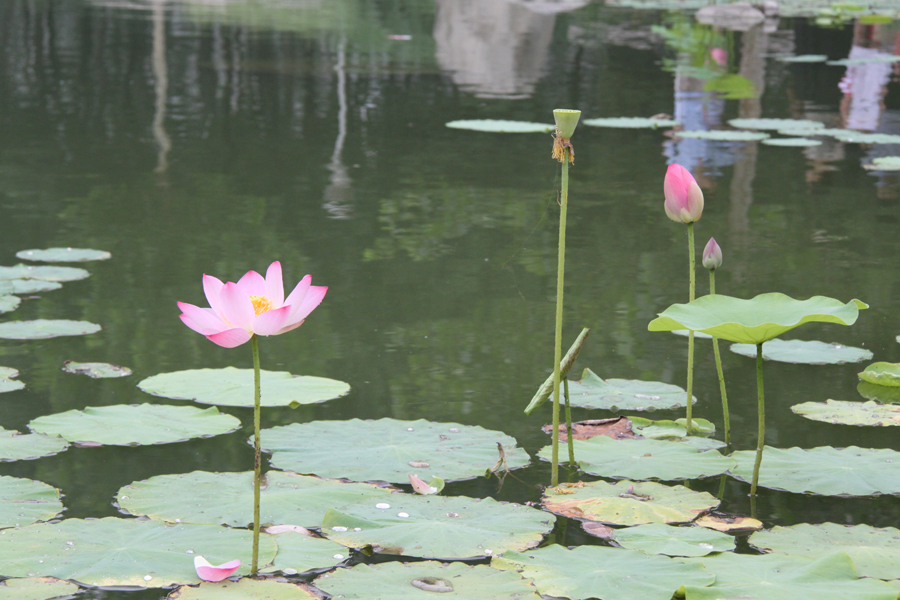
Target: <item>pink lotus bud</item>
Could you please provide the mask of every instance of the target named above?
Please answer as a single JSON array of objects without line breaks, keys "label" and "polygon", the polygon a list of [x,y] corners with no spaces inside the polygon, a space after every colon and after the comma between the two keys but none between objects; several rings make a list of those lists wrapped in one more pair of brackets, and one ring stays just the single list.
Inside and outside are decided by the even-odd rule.
[{"label": "pink lotus bud", "polygon": [[704,249],[702,256],[702,263],[704,267],[710,270],[714,270],[721,266],[723,258],[722,250],[715,240],[712,236]]},{"label": "pink lotus bud", "polygon": [[669,218],[676,222],[687,224],[695,222],[701,217],[704,206],[703,194],[696,181],[687,169],[678,164],[671,164],[668,168],[664,181],[665,211]]},{"label": "pink lotus bud", "polygon": [[723,66],[727,64],[728,54],[726,50],[721,48],[711,48],[710,51],[710,55],[713,61],[715,61],[718,65]]},{"label": "pink lotus bud", "polygon": [[409,479],[413,489],[416,493],[424,495],[432,495],[437,493],[438,489],[430,485],[414,475],[409,474]]},{"label": "pink lotus bud", "polygon": [[240,567],[241,561],[237,559],[215,566],[211,565],[206,559],[201,556],[196,556],[194,560],[195,569],[199,578],[204,581],[215,582],[224,580]]}]

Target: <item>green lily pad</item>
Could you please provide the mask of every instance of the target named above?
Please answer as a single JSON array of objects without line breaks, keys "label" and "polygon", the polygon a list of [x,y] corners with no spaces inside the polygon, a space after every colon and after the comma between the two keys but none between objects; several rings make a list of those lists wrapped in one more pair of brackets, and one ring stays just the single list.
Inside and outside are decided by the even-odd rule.
[{"label": "green lily pad", "polygon": [[890,387],[896,387],[900,386],[900,363],[877,362],[870,365],[857,375],[864,381],[873,384]]},{"label": "green lily pad", "polygon": [[[131,514],[172,522],[228,525],[232,527],[244,527],[253,522],[253,473],[212,473],[203,471],[158,476],[121,487],[116,496],[119,507]],[[394,489],[359,483],[349,483],[277,471],[270,471],[264,475],[265,483],[260,495],[261,506],[260,519],[262,523],[299,525],[305,527],[314,527],[319,525],[327,509],[370,499],[374,502],[388,501]]]},{"label": "green lily pad", "polygon": [[[900,452],[888,449],[873,449],[851,446],[846,448],[820,447],[809,449],[794,448],[782,449],[765,446],[759,477],[759,486],[796,493],[809,493],[830,496],[870,496],[884,494],[900,494]],[[732,454],[738,466],[730,471],[733,476],[743,481],[751,481],[756,451],[739,451]]]},{"label": "green lily pad", "polygon": [[760,294],[749,301],[720,294],[703,296],[688,304],[673,304],[649,324],[648,331],[670,331],[678,329],[701,331],[732,342],[754,344],[766,342],[802,324],[810,322],[822,322],[852,325],[857,320],[860,309],[866,309],[867,305],[855,299],[845,304],[835,299],[819,296],[801,301],[779,293]]},{"label": "green lily pad", "polygon": [[[633,380],[615,379],[603,380],[589,369],[584,369],[581,381],[573,381],[569,383],[570,401],[573,406],[614,411],[651,411],[686,407],[686,390],[671,384]],[[696,396],[692,399],[696,404]]]},{"label": "green lily pad", "polygon": [[0,596],[5,600],[65,600],[71,598],[79,591],[79,585],[49,577],[24,578],[10,579],[0,582]]},{"label": "green lily pad", "polygon": [[450,128],[484,132],[503,133],[549,133],[555,130],[556,125],[530,122],[503,120],[482,119],[480,120],[457,120],[446,123],[446,127]]},{"label": "green lily pad", "polygon": [[16,431],[6,430],[0,427],[0,462],[23,460],[31,460],[56,454],[63,451],[69,446],[68,442],[60,437],[54,437],[38,434],[21,434]]},{"label": "green lily pad", "polygon": [[874,144],[896,144],[900,143],[900,135],[873,133],[864,133],[852,130],[843,130],[847,133],[842,133],[832,132],[831,135],[840,141],[847,143]]},{"label": "green lily pad", "polygon": [[529,462],[528,453],[517,447],[515,439],[500,432],[452,423],[436,423],[423,420],[409,421],[386,419],[371,421],[353,419],[345,421],[318,421],[271,428],[262,431],[262,448],[273,453],[270,463],[280,469],[332,478],[347,478],[354,481],[385,481],[395,483],[409,483],[409,473],[426,480],[436,476],[448,481],[477,477],[495,468],[502,468],[498,445],[502,445],[507,469],[525,467]]},{"label": "green lily pad", "polygon": [[320,600],[318,595],[300,586],[290,582],[271,580],[257,580],[245,578],[237,581],[204,582],[197,586],[184,586],[177,589],[166,596],[166,600]]},{"label": "green lily pad", "polygon": [[62,288],[62,284],[55,281],[48,281],[37,279],[13,279],[9,280],[0,281],[0,288],[6,288],[1,284],[7,284],[10,291],[3,293],[9,293],[23,295],[38,293],[56,290]]},{"label": "green lily pad", "polygon": [[642,551],[649,554],[683,557],[700,557],[715,552],[733,551],[735,547],[734,537],[723,533],[702,527],[679,527],[662,524],[648,524],[614,531],[613,540],[624,548]]},{"label": "green lily pad", "polygon": [[588,119],[581,122],[585,125],[598,127],[636,129],[641,128],[648,128],[653,129],[669,127],[673,127],[681,124],[681,122],[671,119],[646,118],[638,117],[617,117],[615,118],[602,118]]},{"label": "green lily pad", "polygon": [[546,488],[541,502],[545,509],[561,516],[616,525],[630,526],[655,523],[664,524],[688,523],[719,505],[720,501],[709,493],[693,491],[681,485],[671,486],[653,482],[634,482],[625,480],[613,484],[602,481],[573,484],[562,484],[554,488]]},{"label": "green lily pad", "polygon": [[[45,483],[28,479],[5,476],[0,476],[0,528],[18,528],[40,521],[45,521],[53,518],[64,510],[60,497],[59,490]],[[0,559],[0,575],[10,576],[3,563]],[[8,531],[2,533],[7,536]],[[23,577],[27,575],[17,575]]]},{"label": "green lily pad", "polygon": [[272,564],[260,569],[264,573],[280,572],[289,575],[320,569],[330,569],[347,559],[349,555],[345,547],[330,540],[289,531],[274,536],[278,546],[278,551]]},{"label": "green lily pad", "polygon": [[[816,341],[788,340],[773,339],[764,343],[762,349],[764,359],[779,362],[818,365],[851,363],[871,359],[873,355],[871,351],[841,344]],[[733,344],[730,348],[735,354],[756,358],[756,346],[752,344]]]},{"label": "green lily pad", "polygon": [[632,429],[634,433],[645,438],[683,443],[700,451],[718,449],[726,446],[725,442],[712,438],[704,437],[712,434],[715,430],[714,424],[704,419],[692,419],[693,435],[687,435],[686,426],[686,419],[653,421],[639,417],[631,416],[627,418],[632,422]]},{"label": "green lily pad", "polygon": [[786,137],[784,138],[771,138],[762,140],[762,144],[771,146],[788,147],[812,147],[821,145],[823,141],[810,139],[803,137]]},{"label": "green lily pad", "polygon": [[866,525],[847,526],[831,523],[813,525],[802,523],[788,527],[776,526],[771,530],[754,533],[749,540],[751,545],[764,552],[817,559],[838,551],[846,552],[851,558],[861,577],[871,577],[877,579],[900,579],[900,530],[893,528],[876,528]]},{"label": "green lily pad", "polygon": [[21,303],[21,299],[19,297],[12,295],[4,295],[0,297],[0,313],[5,313],[13,311],[18,308]]},{"label": "green lily pad", "polygon": [[8,367],[0,367],[0,393],[8,392],[23,389],[26,385],[22,382],[14,379],[19,375],[18,370]]},{"label": "green lily pad", "polygon": [[900,405],[889,404],[885,405],[871,401],[863,403],[829,400],[824,403],[808,402],[791,406],[793,412],[808,419],[834,424],[838,424],[862,426],[895,426],[900,425]]},{"label": "green lily pad", "polygon": [[71,336],[92,334],[101,330],[101,326],[96,324],[84,321],[60,320],[45,320],[41,319],[29,321],[12,321],[0,323],[0,339],[43,339],[64,336]]},{"label": "green lily pad", "polygon": [[[235,574],[244,575],[249,574],[252,546],[252,531],[224,528],[219,526],[187,524],[171,525],[151,520],[103,518],[92,520],[70,519],[7,530],[0,538],[0,570],[4,576],[19,577],[42,575],[76,581],[89,586],[134,586],[151,588],[200,583],[193,564],[194,556],[201,555],[214,565],[238,558],[242,564]],[[268,564],[274,559],[277,546],[272,536],[260,535],[259,564]]]},{"label": "green lily pad", "polygon": [[74,374],[83,374],[93,378],[115,378],[128,376],[132,374],[132,370],[126,367],[116,365],[107,363],[93,362],[80,363],[73,361],[65,361],[62,371]]},{"label": "green lily pad", "polygon": [[868,170],[895,171],[900,171],[900,156],[887,156],[883,157],[878,157],[874,158],[872,164],[866,164],[862,166]]},{"label": "green lily pad", "polygon": [[541,600],[540,596],[532,583],[513,572],[494,569],[485,565],[470,566],[463,563],[442,563],[434,561],[408,563],[392,562],[372,565],[361,564],[349,569],[341,569],[318,578],[314,582],[316,586],[336,598],[368,600],[421,600],[432,598],[437,594],[450,592],[447,596],[462,600]]},{"label": "green lily pad", "polygon": [[720,141],[759,141],[770,137],[768,133],[733,130],[698,130],[696,131],[683,131],[675,132],[674,136],[682,138],[705,139]]},{"label": "green lily pad", "polygon": [[[588,473],[604,477],[621,478],[636,480],[656,479],[667,480],[678,480],[712,476],[724,473],[736,465],[732,459],[724,456],[714,450],[700,451],[690,445],[667,441],[648,439],[630,439],[614,440],[602,435],[588,440],[574,440],[575,454],[579,468]],[[547,446],[538,453],[541,458],[549,461],[551,448]]]},{"label": "green lily pad", "polygon": [[709,587],[696,587],[689,584],[685,587],[686,600],[719,600],[727,598],[763,598],[767,600],[796,600],[800,598],[814,598],[818,600],[846,600],[850,598],[870,600],[896,600],[897,590],[882,582],[869,579],[858,579],[858,574],[849,556],[843,552],[837,552],[814,561],[806,558],[777,555],[767,555],[757,556],[744,554],[724,553],[685,561],[694,564],[701,564],[715,574],[715,584]]},{"label": "green lily pad", "polygon": [[541,594],[556,597],[564,597],[576,600],[595,598],[606,600],[670,600],[682,585],[703,586],[710,585],[715,579],[714,575],[697,564],[685,564],[667,557],[647,554],[639,551],[596,546],[580,546],[570,550],[556,544],[526,553],[509,552],[492,560],[492,568],[513,570],[534,581]]},{"label": "green lily pad", "polygon": [[817,121],[774,118],[737,118],[727,121],[731,126],[741,129],[766,130],[775,130],[793,128],[816,129],[821,129],[825,127],[824,123]]},{"label": "green lily pad", "polygon": [[800,63],[815,63],[826,62],[828,59],[827,55],[809,54],[802,55],[777,57],[780,62]]},{"label": "green lily pad", "polygon": [[370,500],[346,506],[339,510],[329,509],[322,522],[322,535],[345,546],[356,548],[371,546],[379,553],[451,560],[484,557],[510,550],[524,550],[537,546],[553,527],[555,518],[545,512],[521,505],[498,502],[489,497],[484,499],[459,496],[426,496],[398,494],[382,502]]},{"label": "green lily pad", "polygon": [[47,266],[32,266],[20,264],[12,267],[0,267],[0,280],[34,279],[55,282],[64,282],[80,280],[89,277],[90,273],[84,269],[71,267]]},{"label": "green lily pad", "polygon": [[97,445],[142,445],[172,443],[200,437],[210,437],[235,431],[241,426],[240,421],[236,417],[218,412],[216,407],[201,409],[190,406],[177,406],[143,404],[139,405],[115,405],[100,407],[87,407],[82,410],[73,410],[36,418],[28,424],[32,431],[48,435],[57,435],[73,443]]},{"label": "green lily pad", "polygon": [[[200,369],[180,371],[155,375],[139,382],[138,387],[145,392],[153,395],[182,400],[191,400],[203,404],[250,407],[254,406],[254,369],[241,369],[227,367],[222,369]],[[342,381],[312,376],[297,376],[287,372],[261,371],[261,406],[295,406],[322,402],[344,396],[349,392],[350,386]]]},{"label": "green lily pad", "polygon": [[900,56],[888,55],[877,55],[873,56],[856,58],[848,58],[831,61],[825,63],[830,66],[847,66],[867,64],[878,63],[891,63],[900,61]]},{"label": "green lily pad", "polygon": [[23,250],[16,253],[17,258],[25,260],[45,262],[85,262],[111,259],[111,253],[99,250],[76,248],[49,248],[47,249],[35,249]]},{"label": "green lily pad", "polygon": [[873,384],[862,380],[857,386],[857,390],[859,394],[868,399],[883,403],[900,403],[900,386],[888,386]]}]

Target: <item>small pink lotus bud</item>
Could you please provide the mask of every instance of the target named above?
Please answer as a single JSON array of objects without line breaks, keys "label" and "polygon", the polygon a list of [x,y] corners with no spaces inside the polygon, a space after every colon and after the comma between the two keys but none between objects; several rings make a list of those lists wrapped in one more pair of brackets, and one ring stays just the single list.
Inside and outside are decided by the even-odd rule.
[{"label": "small pink lotus bud", "polygon": [[438,489],[430,485],[414,475],[409,474],[409,479],[413,489],[416,493],[424,495],[432,495],[437,493]]},{"label": "small pink lotus bud", "polygon": [[687,169],[678,164],[673,164],[668,167],[664,182],[665,210],[668,217],[674,221],[686,224],[695,222],[701,217],[704,206],[703,194],[696,181]]},{"label": "small pink lotus bud", "polygon": [[241,561],[237,559],[227,562],[217,566],[211,565],[206,559],[201,556],[195,556],[194,561],[195,569],[199,578],[204,581],[215,582],[224,580],[240,567]]},{"label": "small pink lotus bud", "polygon": [[726,50],[721,48],[712,48],[710,51],[710,55],[713,61],[714,61],[721,66],[725,66],[727,62],[728,58],[728,54]]},{"label": "small pink lotus bud", "polygon": [[702,256],[702,263],[704,267],[712,271],[721,266],[723,258],[722,250],[715,240],[712,236],[704,249]]}]

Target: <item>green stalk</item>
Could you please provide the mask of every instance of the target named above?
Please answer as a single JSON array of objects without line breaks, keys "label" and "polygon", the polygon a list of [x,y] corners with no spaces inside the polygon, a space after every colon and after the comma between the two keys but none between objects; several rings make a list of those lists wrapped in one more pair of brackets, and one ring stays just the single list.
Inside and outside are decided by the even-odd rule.
[{"label": "green stalk", "polygon": [[765,411],[763,381],[763,368],[762,343],[757,343],[757,358],[756,362],[757,378],[758,400],[758,435],[757,450],[751,487],[751,496],[756,496],[759,475],[765,439]]},{"label": "green stalk", "polygon": [[559,404],[561,379],[560,374],[562,326],[563,292],[565,260],[565,243],[567,208],[568,182],[569,150],[567,147],[562,162],[559,235],[558,250],[558,268],[554,357],[554,399],[552,415],[552,447],[551,486],[558,486],[559,425]]},{"label": "green stalk", "polygon": [[[726,388],[719,350],[718,339],[714,335],[713,342],[714,354],[719,382],[723,408],[724,422],[724,431],[725,443],[730,446],[730,417],[726,392]],[[710,295],[715,295],[715,269],[710,269]]]},{"label": "green stalk", "polygon": [[[692,429],[692,397],[693,375],[694,343],[694,331],[690,329],[689,334],[687,389],[686,426],[688,436]],[[689,251],[689,278],[690,284],[689,301],[695,300],[695,249],[694,240],[693,223],[687,223]]]},{"label": "green stalk", "polygon": [[255,576],[258,571],[259,539],[260,525],[260,495],[261,463],[260,420],[260,362],[257,336],[254,334],[251,339],[254,368],[254,449],[255,453],[254,460],[254,517],[251,576]]},{"label": "green stalk", "polygon": [[563,379],[566,415],[567,435],[569,458],[569,462],[572,467],[576,467],[574,452],[574,433],[572,421],[569,394],[568,378],[567,377]]}]

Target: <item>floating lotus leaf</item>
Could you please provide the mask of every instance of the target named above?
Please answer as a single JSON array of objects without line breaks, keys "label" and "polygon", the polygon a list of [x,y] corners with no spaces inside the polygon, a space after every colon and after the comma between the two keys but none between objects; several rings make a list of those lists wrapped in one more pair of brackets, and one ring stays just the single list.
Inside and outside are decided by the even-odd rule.
[{"label": "floating lotus leaf", "polygon": [[507,469],[525,467],[529,462],[528,453],[517,447],[515,439],[500,432],[452,423],[436,423],[423,420],[409,421],[386,419],[371,421],[353,419],[345,421],[318,421],[271,428],[262,431],[262,448],[273,453],[270,463],[280,469],[332,478],[347,478],[354,481],[385,481],[395,483],[409,483],[409,473],[426,480],[436,476],[447,481],[477,477],[495,468],[503,469],[497,444],[502,444]]},{"label": "floating lotus leaf", "polygon": [[78,585],[50,577],[33,577],[27,578],[8,579],[0,583],[0,596],[5,600],[65,600],[71,598],[79,591]]},{"label": "floating lotus leaf", "polygon": [[[887,449],[873,449],[851,446],[846,448],[820,447],[809,449],[794,448],[782,449],[765,446],[759,477],[759,486],[797,493],[810,493],[831,496],[868,496],[884,494],[900,494],[900,452]],[[739,451],[732,454],[738,465],[730,473],[742,481],[751,481],[756,451]]]},{"label": "floating lotus leaf", "polygon": [[862,426],[895,426],[900,425],[900,405],[884,405],[871,401],[865,403],[829,400],[824,403],[816,402],[808,402],[792,406],[792,411],[808,419],[834,424],[838,424]]},{"label": "floating lotus leaf", "polygon": [[482,119],[483,120],[459,120],[446,123],[447,128],[461,129],[484,132],[503,133],[549,133],[555,131],[555,125],[539,123],[518,121]]},{"label": "floating lotus leaf", "polygon": [[34,279],[55,282],[64,282],[80,280],[89,277],[90,273],[84,269],[71,267],[47,266],[30,266],[21,264],[11,267],[0,267],[0,280]]},{"label": "floating lotus leaf", "polygon": [[[675,442],[649,439],[629,439],[615,440],[605,437],[596,437],[586,441],[574,440],[574,447],[578,466],[587,473],[604,477],[622,478],[640,480],[648,479],[677,480],[720,475],[735,466],[734,461],[714,450],[702,451],[687,444]],[[538,453],[541,458],[549,461],[551,448],[547,446]]]},{"label": "floating lotus leaf", "polygon": [[718,505],[720,501],[709,493],[693,491],[681,485],[669,486],[653,482],[634,482],[625,480],[612,484],[602,481],[587,483],[565,484],[545,490],[542,502],[544,509],[562,516],[611,524],[629,526],[654,523],[671,524],[690,522]]},{"label": "floating lotus leaf", "polygon": [[[712,339],[714,336],[700,332],[695,332],[695,339]],[[671,333],[685,337],[689,337],[690,331],[688,330],[675,330]]]},{"label": "floating lotus leaf", "polygon": [[502,571],[483,565],[470,566],[463,563],[442,563],[434,561],[407,563],[392,562],[372,565],[361,564],[349,569],[341,569],[319,577],[314,583],[319,588],[336,598],[368,600],[422,600],[435,598],[436,594],[447,593],[448,597],[461,600],[540,600],[541,596],[531,582],[510,571]]},{"label": "floating lotus leaf", "polygon": [[858,374],[861,380],[869,383],[883,386],[894,387],[900,386],[900,363],[877,362],[870,365]]},{"label": "floating lotus leaf", "polygon": [[36,279],[14,279],[0,281],[0,289],[4,294],[9,293],[23,295],[43,292],[56,290],[61,288],[63,284],[53,281],[47,281]]},{"label": "floating lotus leaf", "polygon": [[827,55],[807,54],[802,55],[777,57],[780,62],[802,63],[815,63],[826,62],[828,59]]},{"label": "floating lotus leaf", "polygon": [[669,127],[673,127],[681,124],[681,122],[671,119],[632,117],[618,117],[614,118],[602,118],[588,119],[581,122],[585,125],[598,127],[636,129],[641,128],[649,128],[653,129]]},{"label": "floating lotus leaf", "polygon": [[37,249],[23,250],[16,253],[17,258],[25,260],[45,262],[82,262],[104,260],[111,258],[111,253],[99,250],[76,248],[49,248],[47,249]]},{"label": "floating lotus leaf", "polygon": [[896,144],[900,143],[900,135],[873,133],[863,133],[851,130],[844,130],[848,133],[832,133],[831,135],[840,141],[848,143],[873,144]]},{"label": "floating lotus leaf", "polygon": [[822,145],[822,141],[810,139],[802,137],[787,137],[785,138],[771,138],[762,140],[762,144],[771,146],[790,147],[810,147]]},{"label": "floating lotus leaf", "polygon": [[741,129],[768,130],[775,130],[791,128],[820,129],[825,127],[824,123],[817,121],[774,118],[737,118],[727,121],[731,126]]},{"label": "floating lotus leaf", "polygon": [[770,134],[759,132],[755,132],[735,130],[699,130],[695,131],[677,131],[674,135],[681,138],[706,139],[720,141],[758,141],[768,138]]},{"label": "floating lotus leaf", "polygon": [[21,300],[19,297],[12,295],[4,295],[0,297],[0,313],[4,313],[14,311],[21,304]]},{"label": "floating lotus leaf", "polygon": [[801,301],[779,293],[768,293],[759,295],[749,300],[741,299],[719,294],[703,296],[688,304],[673,304],[649,324],[648,331],[670,331],[678,329],[701,331],[732,342],[754,344],[766,342],[802,324],[809,322],[822,322],[852,325],[857,320],[860,309],[866,309],[867,305],[855,299],[845,304],[835,299],[819,296]]},{"label": "floating lotus leaf", "polygon": [[[704,419],[692,419],[694,435],[687,436],[686,426],[686,419],[653,421],[641,417],[631,416],[626,419],[630,421],[632,433],[645,438],[684,443],[700,451],[718,449],[727,446],[724,442],[711,438],[700,436],[709,435],[715,431],[714,424]],[[630,436],[616,436],[617,439]],[[576,439],[589,439],[587,438],[579,438],[576,435]]]},{"label": "floating lotus leaf", "polygon": [[670,600],[683,585],[700,586],[710,585],[715,579],[714,575],[697,564],[685,564],[664,556],[648,555],[639,551],[596,546],[580,546],[570,550],[558,545],[552,545],[541,549],[522,553],[510,552],[492,559],[492,568],[514,570],[533,581],[542,595],[575,599],[601,598],[607,600]]},{"label": "floating lotus leaf", "polygon": [[[116,496],[119,507],[133,514],[171,522],[214,524],[243,527],[253,522],[253,473],[212,473],[204,471],[197,472],[156,476],[144,481],[135,482],[121,488]],[[265,483],[260,496],[261,506],[260,523],[298,525],[306,527],[314,527],[319,525],[327,509],[370,499],[374,502],[389,502],[393,489],[380,487],[370,484],[350,483],[270,470],[265,476]]]},{"label": "floating lotus leaf", "polygon": [[680,527],[662,524],[648,524],[614,531],[614,541],[624,548],[642,551],[649,554],[659,554],[669,556],[694,557],[706,556],[710,553],[732,551],[736,547],[732,536],[702,527]]},{"label": "floating lotus leaf", "polygon": [[[155,375],[139,382],[137,387],[150,394],[180,400],[191,400],[204,404],[250,407],[254,406],[254,369],[241,369],[227,367],[222,369],[201,369],[180,371]],[[345,396],[351,388],[348,384],[336,380],[311,376],[297,376],[287,372],[261,371],[261,406],[296,406],[321,402]]]},{"label": "floating lotus leaf", "polygon": [[846,552],[852,560],[861,577],[871,577],[877,579],[900,579],[900,530],[893,528],[876,528],[866,525],[847,526],[831,523],[814,525],[802,523],[788,527],[776,526],[771,530],[754,533],[749,540],[750,544],[762,551],[816,559],[838,551]]},{"label": "floating lotus leaf", "polygon": [[101,326],[96,324],[84,321],[60,320],[45,320],[41,319],[29,321],[12,321],[0,323],[0,339],[43,339],[64,336],[71,336],[92,334],[101,330]]},{"label": "floating lotus leaf", "polygon": [[873,384],[862,380],[857,386],[857,390],[859,394],[868,399],[883,403],[900,403],[900,387],[896,386],[888,386]]},{"label": "floating lotus leaf", "polygon": [[36,418],[29,423],[29,428],[38,433],[60,436],[70,442],[109,445],[142,445],[172,443],[200,437],[210,437],[234,431],[241,426],[239,419],[219,412],[216,407],[201,409],[191,406],[177,406],[142,404],[138,405],[115,405],[100,407],[87,407],[82,410],[73,410]]},{"label": "floating lotus leaf", "polygon": [[274,536],[278,547],[278,551],[272,564],[259,570],[265,573],[281,572],[287,574],[296,574],[318,569],[329,569],[339,564],[349,557],[346,548],[332,541],[295,532],[286,532]]},{"label": "floating lotus leaf", "polygon": [[719,600],[736,598],[775,600],[795,600],[799,599],[834,600],[860,599],[871,600],[896,600],[897,590],[882,582],[869,579],[859,579],[850,557],[845,552],[837,552],[815,561],[799,557],[772,555],[757,556],[744,554],[724,553],[685,561],[694,564],[701,564],[715,574],[715,583],[710,587],[696,587],[689,584],[685,587],[686,600]]},{"label": "floating lotus leaf", "polygon": [[132,374],[131,369],[125,367],[107,363],[91,362],[81,363],[73,361],[65,361],[64,365],[62,370],[69,373],[86,375],[92,378],[115,378],[128,376]]},{"label": "floating lotus leaf", "polygon": [[[40,521],[45,521],[56,516],[64,510],[60,498],[59,490],[47,484],[37,481],[0,475],[0,528],[21,527]],[[3,565],[3,559],[0,555],[0,575],[10,576]],[[30,576],[34,574],[26,574],[19,577]],[[8,531],[2,533],[7,536]]]},{"label": "floating lotus leaf", "polygon": [[900,56],[888,55],[875,55],[859,58],[850,58],[828,61],[826,64],[830,66],[847,66],[867,64],[878,63],[891,63],[900,61]]},{"label": "floating lotus leaf", "polygon": [[704,515],[694,521],[694,525],[712,529],[722,532],[735,533],[757,531],[763,528],[762,522],[754,518],[735,515]]},{"label": "floating lotus leaf", "polygon": [[570,381],[569,385],[571,405],[576,406],[614,411],[650,411],[682,408],[686,406],[686,393],[684,389],[671,384],[633,380],[615,379],[603,380],[589,369],[584,369],[581,381]]},{"label": "floating lotus leaf", "polygon": [[[818,365],[851,363],[871,359],[873,355],[871,351],[841,344],[816,341],[788,340],[773,339],[764,343],[762,350],[764,359],[778,362]],[[752,344],[733,344],[730,348],[732,352],[754,358],[756,357],[756,346]]]},{"label": "floating lotus leaf", "polygon": [[862,166],[868,170],[892,171],[896,171],[900,170],[900,156],[887,156],[885,157],[878,157],[874,158],[872,164],[866,164]]},{"label": "floating lotus leaf", "polygon": [[23,460],[30,460],[52,455],[65,450],[69,446],[68,442],[60,437],[37,434],[25,434],[0,428],[0,462]]},{"label": "floating lotus leaf", "polygon": [[[37,574],[75,581],[91,586],[135,586],[152,588],[201,583],[194,570],[193,558],[197,555],[203,556],[214,565],[238,558],[242,563],[236,574],[243,575],[249,574],[252,546],[252,531],[232,529],[218,526],[185,524],[171,525],[151,520],[104,518],[93,520],[69,519],[54,523],[45,523],[7,530],[0,538],[0,575],[11,577],[23,577]],[[272,536],[260,535],[259,564],[269,564],[276,555],[276,544]]]},{"label": "floating lotus leaf", "polygon": [[523,505],[502,503],[488,497],[483,499],[458,496],[426,496],[398,494],[383,501],[368,500],[343,507],[340,511],[329,508],[322,522],[322,535],[345,546],[357,548],[371,545],[376,551],[387,554],[446,559],[464,559],[488,556],[510,550],[524,550],[537,546],[553,527],[555,518],[547,513]]},{"label": "floating lotus leaf", "polygon": [[15,379],[19,374],[18,370],[8,367],[0,367],[0,393],[14,391],[22,389],[25,387],[24,383]]},{"label": "floating lotus leaf", "polygon": [[319,596],[295,583],[272,580],[257,580],[244,578],[237,581],[204,582],[197,586],[186,586],[176,589],[167,596],[165,600],[319,600]]}]

